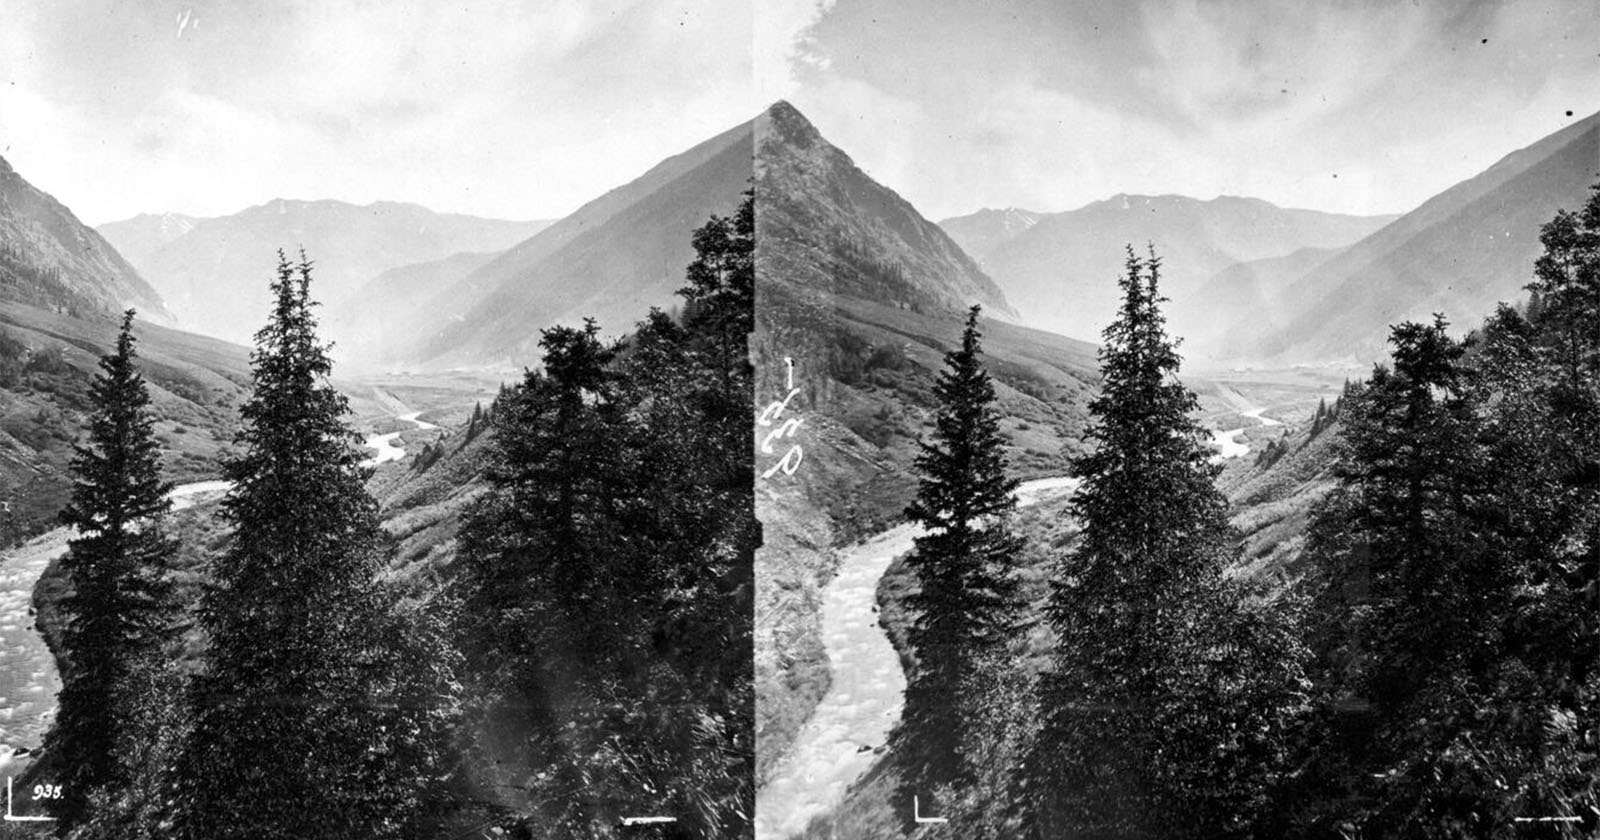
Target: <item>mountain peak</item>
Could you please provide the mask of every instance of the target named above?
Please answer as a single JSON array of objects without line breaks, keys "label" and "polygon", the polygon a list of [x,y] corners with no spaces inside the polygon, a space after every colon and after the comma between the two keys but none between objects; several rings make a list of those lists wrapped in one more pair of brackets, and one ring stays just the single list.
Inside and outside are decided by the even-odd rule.
[{"label": "mountain peak", "polygon": [[807,149],[819,142],[825,142],[816,128],[798,109],[785,100],[778,100],[765,111],[762,115],[773,137],[788,145],[801,149]]},{"label": "mountain peak", "polygon": [[[830,143],[793,106],[781,101],[770,107],[759,122],[756,158],[758,213],[770,235],[764,241],[777,262],[793,258],[790,269],[779,275],[788,292],[804,295],[822,292],[920,312],[963,313],[973,302],[982,303],[993,315],[1016,315],[997,286],[945,231],[924,218],[909,202],[862,171],[845,152]],[[815,254],[832,255],[819,261]]]}]

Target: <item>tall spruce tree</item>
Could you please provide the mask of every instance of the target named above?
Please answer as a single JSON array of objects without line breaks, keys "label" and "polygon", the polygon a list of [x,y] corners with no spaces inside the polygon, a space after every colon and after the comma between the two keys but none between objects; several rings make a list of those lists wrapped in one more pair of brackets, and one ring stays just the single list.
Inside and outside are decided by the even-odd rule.
[{"label": "tall spruce tree", "polygon": [[945,367],[933,389],[939,403],[931,442],[924,441],[914,465],[919,474],[918,494],[906,511],[907,518],[925,529],[908,561],[920,587],[906,600],[914,615],[907,637],[918,662],[907,683],[902,720],[894,740],[903,780],[899,797],[903,815],[910,815],[913,795],[926,803],[937,786],[963,784],[975,771],[961,754],[962,736],[972,725],[963,695],[979,664],[1007,642],[1018,614],[1013,567],[1022,542],[1008,527],[1018,481],[1008,475],[993,384],[981,360],[979,305],[969,310],[959,348],[946,352]]},{"label": "tall spruce tree", "polygon": [[1059,559],[1047,612],[1057,638],[1051,668],[1040,680],[1041,729],[1027,761],[1030,830],[1040,838],[1230,837],[1250,835],[1285,761],[1286,731],[1300,707],[1299,651],[1282,611],[1253,604],[1221,575],[1238,550],[1203,429],[1190,417],[1197,407],[1196,396],[1175,378],[1180,360],[1160,314],[1159,259],[1140,260],[1130,248],[1120,285],[1124,299],[1117,318],[1104,332],[1101,392],[1091,404],[1093,450],[1074,461],[1074,473],[1084,479],[1070,510],[1083,527],[1077,544]]},{"label": "tall spruce tree", "polygon": [[444,695],[452,655],[436,632],[375,579],[385,559],[375,503],[366,491],[357,435],[344,422],[347,400],[328,383],[332,362],[315,332],[309,260],[293,265],[280,252],[270,321],[256,336],[253,395],[243,407],[242,451],[224,465],[232,487],[222,506],[235,531],[225,553],[214,561],[198,619],[207,637],[206,668],[192,686],[195,721],[174,773],[170,836],[190,840],[330,837],[385,838],[402,836],[418,817],[438,773],[438,742],[451,706]]},{"label": "tall spruce tree", "polygon": [[94,406],[90,417],[88,446],[78,445],[72,467],[75,479],[72,497],[59,519],[77,531],[61,564],[72,587],[63,605],[67,618],[62,635],[65,665],[58,714],[46,744],[54,781],[62,784],[64,795],[54,812],[63,835],[83,821],[90,794],[126,785],[129,769],[118,757],[135,727],[136,698],[130,697],[137,669],[151,667],[170,631],[173,615],[166,567],[177,547],[163,528],[171,485],[162,480],[147,387],[136,364],[133,309],[125,312],[113,351],[102,357],[89,393]]}]

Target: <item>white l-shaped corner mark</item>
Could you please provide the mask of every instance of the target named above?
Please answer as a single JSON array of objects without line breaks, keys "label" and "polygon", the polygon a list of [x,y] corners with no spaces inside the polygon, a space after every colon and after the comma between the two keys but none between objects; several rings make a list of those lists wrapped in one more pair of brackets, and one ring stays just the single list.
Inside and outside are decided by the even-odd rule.
[{"label": "white l-shaped corner mark", "polygon": [[638,825],[674,823],[677,821],[675,817],[659,816],[644,816],[642,817],[622,817],[622,823],[624,827]]},{"label": "white l-shaped corner mark", "polygon": [[915,822],[920,824],[933,823],[947,823],[948,819],[939,817],[924,817],[920,815],[920,804],[918,796],[913,796],[914,806],[914,818]]},{"label": "white l-shaped corner mark", "polygon": [[7,780],[6,811],[4,821],[24,822],[45,821],[53,821],[57,818],[45,816],[16,816],[13,811],[13,777],[8,775]]}]

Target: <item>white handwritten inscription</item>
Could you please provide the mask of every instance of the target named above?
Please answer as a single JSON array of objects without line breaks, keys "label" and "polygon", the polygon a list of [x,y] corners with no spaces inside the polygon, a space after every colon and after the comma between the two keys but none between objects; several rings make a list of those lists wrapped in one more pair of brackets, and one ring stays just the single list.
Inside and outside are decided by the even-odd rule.
[{"label": "white handwritten inscription", "polygon": [[[768,430],[761,439],[760,450],[763,454],[776,454],[775,444],[793,438],[804,420],[798,417],[784,417],[785,412],[794,398],[800,394],[801,389],[793,387],[793,360],[785,356],[787,369],[786,383],[789,393],[781,400],[772,402],[761,412],[756,421],[758,426]],[[797,443],[792,443],[781,458],[760,476],[765,479],[771,477],[781,470],[785,475],[792,476],[804,459],[802,447]]]}]

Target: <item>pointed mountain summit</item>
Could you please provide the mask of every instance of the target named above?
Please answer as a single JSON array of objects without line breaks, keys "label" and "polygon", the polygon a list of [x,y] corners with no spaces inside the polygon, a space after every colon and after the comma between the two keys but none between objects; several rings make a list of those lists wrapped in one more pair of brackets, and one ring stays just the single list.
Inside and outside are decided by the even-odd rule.
[{"label": "pointed mountain summit", "polygon": [[445,287],[400,318],[384,353],[392,361],[427,367],[519,367],[535,356],[540,329],[593,316],[608,334],[624,334],[650,306],[670,307],[693,253],[688,235],[712,214],[730,215],[754,177],[758,183],[758,227],[763,231],[828,223],[839,259],[782,275],[782,281],[900,308],[954,312],[978,301],[1002,317],[1012,311],[999,290],[952,240],[896,194],[866,176],[789,104],[780,101],[751,121],[732,128],[656,165],[634,180],[608,192]]},{"label": "pointed mountain summit", "polygon": [[202,219],[182,214],[168,212],[140,214],[132,218],[100,225],[97,229],[123,256],[136,265],[146,260],[162,247],[191,231]]},{"label": "pointed mountain summit", "polygon": [[910,203],[863,172],[846,153],[827,142],[810,122],[788,102],[779,101],[757,119],[758,236],[782,241],[823,236],[827,241],[820,244],[831,257],[827,260],[772,266],[763,282],[777,281],[809,292],[845,296],[910,310],[958,312],[977,302],[992,316],[1016,317],[1004,293],[943,229],[923,217]]},{"label": "pointed mountain summit", "polygon": [[1299,276],[1266,283],[1266,299],[1279,310],[1280,328],[1263,334],[1252,313],[1239,313],[1224,321],[1235,338],[1225,349],[1225,357],[1264,364],[1341,362],[1369,363],[1385,357],[1389,326],[1408,319],[1428,321],[1435,312],[1442,313],[1460,329],[1470,328],[1499,302],[1521,300],[1539,252],[1539,228],[1559,209],[1580,207],[1600,174],[1600,116],[1598,112],[1508,155],[1483,172],[1436,195],[1412,211]]},{"label": "pointed mountain summit", "polygon": [[172,319],[160,296],[104,237],[85,225],[65,206],[24,179],[4,158],[0,158],[0,298],[82,317],[117,313],[129,307],[138,308],[142,319],[170,323]]},{"label": "pointed mountain summit", "polygon": [[938,223],[964,250],[982,265],[991,252],[1028,230],[1048,214],[1012,207],[1002,209],[986,208],[967,215],[945,219]]}]

